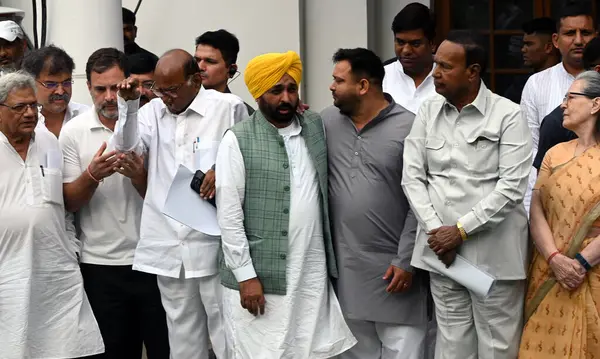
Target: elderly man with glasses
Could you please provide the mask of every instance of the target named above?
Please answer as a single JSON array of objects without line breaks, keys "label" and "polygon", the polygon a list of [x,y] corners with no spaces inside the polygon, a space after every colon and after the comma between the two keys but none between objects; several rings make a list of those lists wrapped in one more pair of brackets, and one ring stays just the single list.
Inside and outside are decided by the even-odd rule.
[{"label": "elderly man with glasses", "polygon": [[38,104],[36,99],[34,78],[21,71],[0,76],[0,162],[2,166],[0,179],[0,358],[78,358],[102,353],[104,348],[99,329],[86,296],[73,242],[75,234],[65,226],[62,184],[62,171],[63,163],[57,139],[45,129],[37,127]]},{"label": "elderly man with glasses", "polygon": [[216,149],[226,131],[233,125],[248,115],[243,101],[234,95],[204,89],[199,67],[192,55],[182,50],[171,50],[160,58],[155,69],[153,91],[161,100],[154,100],[139,109],[140,88],[138,80],[129,78],[119,85],[119,123],[114,138],[117,150],[124,152],[133,151],[146,154],[148,159],[148,185],[141,222],[141,238],[135,254],[134,269],[158,275],[158,283],[167,318],[172,359],[208,358],[209,337],[218,358],[226,359],[226,339],[223,333],[221,286],[218,271],[218,259],[220,248],[220,237],[203,234],[185,226],[165,216],[162,212],[166,197],[176,172],[181,164],[195,171],[199,169],[207,173],[199,191],[202,198],[209,199],[214,197],[215,189],[214,165],[216,158]]},{"label": "elderly man with glasses", "polygon": [[75,66],[72,58],[62,49],[52,45],[35,50],[28,53],[23,60],[22,65],[23,69],[35,77],[37,90],[37,99],[40,104],[40,110],[38,126],[44,126],[58,138],[63,125],[75,117],[89,109],[88,106],[71,101],[72,91],[72,74]]}]

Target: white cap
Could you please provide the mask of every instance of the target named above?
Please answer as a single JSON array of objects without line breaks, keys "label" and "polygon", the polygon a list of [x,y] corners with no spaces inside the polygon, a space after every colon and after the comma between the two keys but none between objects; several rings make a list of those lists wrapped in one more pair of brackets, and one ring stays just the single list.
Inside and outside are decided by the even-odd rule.
[{"label": "white cap", "polygon": [[24,35],[23,31],[18,24],[11,20],[7,20],[5,21],[0,21],[0,38],[4,39],[10,42],[16,41],[17,36],[19,39],[23,39]]}]

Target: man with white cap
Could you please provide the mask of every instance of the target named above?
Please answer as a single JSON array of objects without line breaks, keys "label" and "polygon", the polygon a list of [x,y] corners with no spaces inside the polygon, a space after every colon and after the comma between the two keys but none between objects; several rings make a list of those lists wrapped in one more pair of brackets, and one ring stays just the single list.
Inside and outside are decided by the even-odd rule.
[{"label": "man with white cap", "polygon": [[11,20],[7,20],[3,21],[0,21],[0,73],[5,71],[16,70],[20,68],[27,44],[23,30],[18,24]]}]

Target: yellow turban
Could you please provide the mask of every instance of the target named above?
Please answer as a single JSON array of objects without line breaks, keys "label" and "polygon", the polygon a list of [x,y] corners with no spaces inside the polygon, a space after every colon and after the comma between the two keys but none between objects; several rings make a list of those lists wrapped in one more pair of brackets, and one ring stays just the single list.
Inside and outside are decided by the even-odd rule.
[{"label": "yellow turban", "polygon": [[261,96],[280,81],[285,74],[289,74],[296,82],[299,86],[302,76],[302,64],[299,55],[293,51],[289,51],[285,53],[268,53],[256,57],[249,62],[245,71],[244,79],[248,89],[255,100]]}]

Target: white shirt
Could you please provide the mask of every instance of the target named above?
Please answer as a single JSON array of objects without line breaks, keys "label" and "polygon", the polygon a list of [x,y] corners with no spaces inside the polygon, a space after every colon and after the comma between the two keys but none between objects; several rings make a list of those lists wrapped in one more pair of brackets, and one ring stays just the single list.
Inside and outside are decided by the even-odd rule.
[{"label": "white shirt", "polygon": [[[67,123],[72,119],[76,117],[80,114],[85,112],[91,108],[86,105],[77,103],[71,100],[68,104],[65,114],[63,122],[63,127]],[[45,127],[45,117],[40,110],[38,113],[38,122],[37,127]]]},{"label": "white shirt", "polygon": [[391,95],[395,102],[415,114],[416,114],[423,101],[430,97],[436,93],[432,77],[433,69],[431,71],[420,85],[417,88],[413,79],[404,72],[402,65],[399,60],[385,66],[385,74],[383,82],[383,91]]},{"label": "white shirt", "polygon": [[[139,231],[143,200],[131,183],[130,179],[116,172],[102,181],[96,189],[90,201],[79,210],[76,217],[81,232],[80,239],[82,243],[81,262],[90,264],[105,265],[132,265],[136,246],[139,240]],[[95,109],[92,108],[71,120],[62,128],[59,141],[64,157],[63,183],[70,183],[76,180],[86,170],[103,142],[109,142],[113,132],[101,123]],[[106,151],[112,150],[108,147]]]},{"label": "white shirt", "polygon": [[[239,291],[223,288],[224,311],[226,335],[233,343],[230,358],[295,359],[334,357],[353,346],[356,342],[345,322],[338,302],[328,277],[321,215],[317,175],[304,140],[300,135],[301,127],[295,120],[290,126],[278,130],[284,141],[290,165],[290,179],[289,244],[286,270],[287,286],[285,295],[266,294],[265,314],[255,317],[241,307]],[[256,277],[254,270],[243,223],[244,219],[243,206],[245,194],[245,171],[244,160],[234,133],[227,131],[220,145],[217,157],[217,203],[219,222],[222,229],[223,252],[227,266],[233,270],[237,280],[242,281]]]},{"label": "white shirt", "polygon": [[102,353],[104,349],[101,335],[84,291],[83,282],[70,234],[66,232],[62,187],[61,155],[57,139],[49,131],[38,128],[28,150],[26,160],[22,159],[4,135],[0,132],[0,162],[2,166],[0,173],[0,355],[3,359],[42,358],[70,358]]},{"label": "white shirt", "polygon": [[182,164],[192,170],[197,170],[197,159],[193,151],[193,143],[199,137],[201,151],[218,145],[227,129],[247,116],[247,110],[242,100],[236,96],[202,88],[197,96],[187,109],[179,115],[171,114],[162,101],[158,97],[139,109],[139,100],[126,102],[119,97],[119,118],[114,137],[116,148],[121,151],[130,151],[142,146],[147,154],[148,168],[148,186],[144,203],[141,221],[140,240],[135,253],[133,269],[169,277],[178,278],[183,264],[185,278],[209,276],[218,273],[218,253],[220,249],[220,237],[207,235],[196,231],[165,216],[162,212],[167,194],[179,165]]},{"label": "white shirt", "polygon": [[[574,80],[574,76],[567,72],[562,62],[541,72],[533,74],[528,80],[523,90],[521,102],[521,110],[526,119],[531,132],[533,149],[532,150],[533,158],[535,158],[538,150],[540,127],[544,117],[561,104],[570,86]],[[529,212],[532,191],[537,178],[537,171],[533,166],[530,170],[527,190],[525,196],[524,202],[527,213]]]}]

